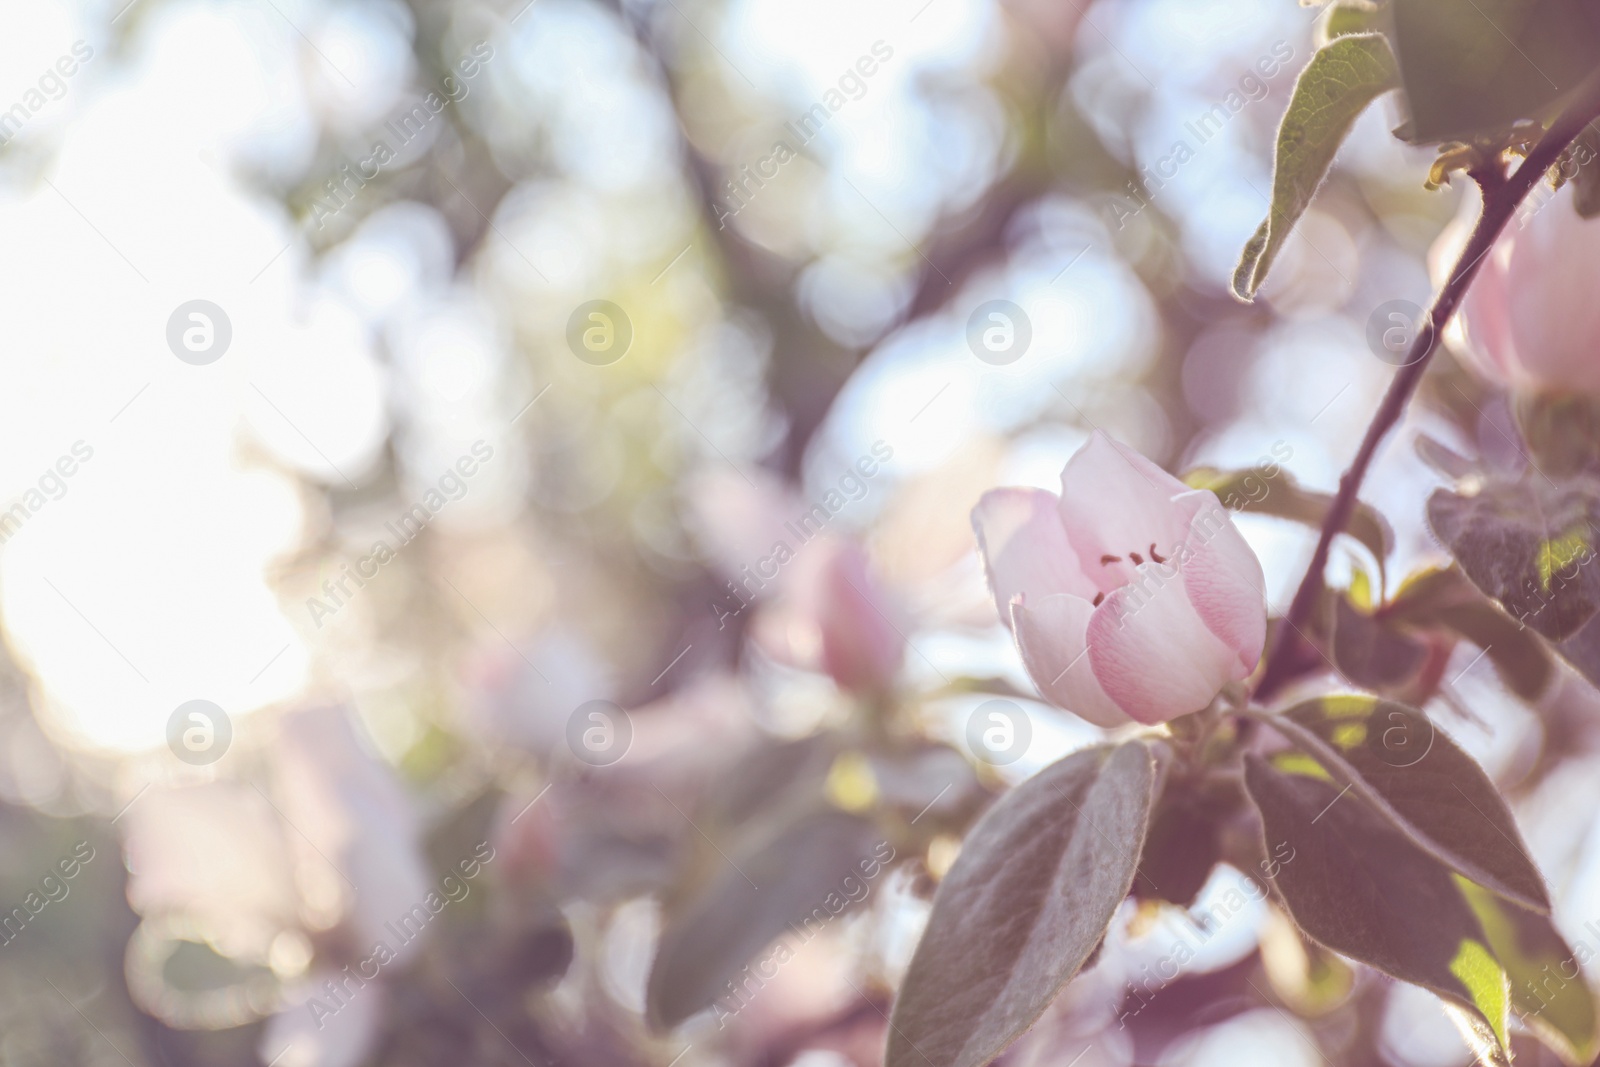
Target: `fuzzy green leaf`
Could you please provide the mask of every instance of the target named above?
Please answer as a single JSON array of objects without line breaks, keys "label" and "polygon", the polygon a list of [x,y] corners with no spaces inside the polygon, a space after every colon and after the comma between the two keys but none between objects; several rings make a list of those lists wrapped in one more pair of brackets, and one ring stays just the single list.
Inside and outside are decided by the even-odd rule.
[{"label": "fuzzy green leaf", "polygon": [[1343,595],[1336,595],[1333,606],[1333,629],[1330,652],[1337,670],[1352,685],[1380,692],[1396,692],[1417,677],[1428,660],[1428,649],[1423,643],[1387,624],[1383,619],[1360,609]]},{"label": "fuzzy green leaf", "polygon": [[1396,86],[1397,70],[1388,40],[1379,34],[1356,34],[1338,37],[1317,52],[1298,79],[1277,135],[1270,216],[1246,247],[1233,279],[1233,292],[1243,301],[1253,300],[1293,228],[1310,203],[1356,117],[1379,95]]},{"label": "fuzzy green leaf", "polygon": [[708,885],[668,917],[647,985],[646,997],[649,1019],[657,1028],[669,1028],[723,999],[726,1011],[736,1011],[751,991],[736,981],[745,965],[792,927],[802,930],[822,924],[864,899],[878,870],[894,854],[868,821],[839,811],[819,811],[795,821],[764,843],[722,861]]},{"label": "fuzzy green leaf", "polygon": [[1418,710],[1390,701],[1355,694],[1324,697],[1304,702],[1271,719],[1273,726],[1316,759],[1340,786],[1349,786],[1418,847],[1434,856],[1436,860],[1532,910],[1548,914],[1550,904],[1541,874],[1530,860],[1513,817],[1491,781],[1475,762]]},{"label": "fuzzy green leaf", "polygon": [[1600,1050],[1593,991],[1588,986],[1574,953],[1547,917],[1527,911],[1466,880],[1458,878],[1458,884],[1485,931],[1491,951],[1504,966],[1510,979],[1511,1007],[1519,1022],[1570,1065],[1591,1064]]},{"label": "fuzzy green leaf", "polygon": [[1339,37],[1357,34],[1385,32],[1389,27],[1388,11],[1370,0],[1335,0],[1326,10],[1320,27],[1319,42],[1324,44]]},{"label": "fuzzy green leaf", "polygon": [[1392,31],[1410,117],[1405,129],[1406,138],[1416,144],[1462,141],[1503,131],[1518,119],[1541,120],[1600,63],[1600,20],[1589,0],[1394,0]]},{"label": "fuzzy green leaf", "polygon": [[1524,700],[1534,700],[1545,691],[1554,673],[1554,664],[1546,644],[1473,586],[1457,566],[1427,569],[1409,577],[1383,612],[1385,619],[1393,623],[1423,627],[1443,627],[1485,650],[1486,658],[1494,665],[1506,687]]},{"label": "fuzzy green leaf", "polygon": [[1278,767],[1253,754],[1246,757],[1246,787],[1262,816],[1265,847],[1274,856],[1287,845],[1291,858],[1278,866],[1273,881],[1297,924],[1318,943],[1441,996],[1483,1063],[1503,1067],[1511,1062],[1505,1046],[1509,993],[1507,973],[1490,951],[1488,939],[1450,870],[1419,848],[1359,796],[1345,794],[1325,776],[1297,771],[1295,762],[1280,758]]},{"label": "fuzzy green leaf", "polygon": [[[1273,466],[1228,471],[1207,467],[1193,468],[1182,477],[1191,488],[1212,490],[1226,508],[1290,520],[1315,529],[1320,528],[1334,499],[1332,495],[1303,488],[1286,470]],[[1381,570],[1392,545],[1393,535],[1388,523],[1370,506],[1359,501],[1344,531],[1363,545]]]},{"label": "fuzzy green leaf", "polygon": [[1434,533],[1456,559],[1465,573],[1479,589],[1502,604],[1513,618],[1555,641],[1574,634],[1600,611],[1600,569],[1589,565],[1595,559],[1597,505],[1589,490],[1576,486],[1553,487],[1531,478],[1519,483],[1494,482],[1470,496],[1437,489],[1427,501],[1427,519]]},{"label": "fuzzy green leaf", "polygon": [[884,1067],[983,1067],[1030,1027],[1097,949],[1110,921],[1132,885],[1149,818],[1155,774],[1152,754],[1141,742],[1103,746],[1072,754],[1013,789],[976,824],[936,894],[928,924],[908,969],[893,1010]]}]

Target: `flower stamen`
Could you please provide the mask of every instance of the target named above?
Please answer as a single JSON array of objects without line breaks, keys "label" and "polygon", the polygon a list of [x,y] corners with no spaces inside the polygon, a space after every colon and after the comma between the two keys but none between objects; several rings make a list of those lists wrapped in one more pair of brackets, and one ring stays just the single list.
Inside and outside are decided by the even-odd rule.
[{"label": "flower stamen", "polygon": [[1137,565],[1142,565],[1144,561],[1140,554],[1136,552],[1129,552],[1129,558]]},{"label": "flower stamen", "polygon": [[1108,565],[1114,563],[1121,562],[1122,557],[1109,554],[1105,554],[1099,559],[1102,566]]},{"label": "flower stamen", "polygon": [[1097,607],[1104,601],[1106,594],[1103,592],[1098,592],[1092,603],[1092,606]]},{"label": "flower stamen", "polygon": [[1149,552],[1152,561],[1159,565],[1166,562],[1165,558],[1158,554],[1155,543],[1151,543]]}]

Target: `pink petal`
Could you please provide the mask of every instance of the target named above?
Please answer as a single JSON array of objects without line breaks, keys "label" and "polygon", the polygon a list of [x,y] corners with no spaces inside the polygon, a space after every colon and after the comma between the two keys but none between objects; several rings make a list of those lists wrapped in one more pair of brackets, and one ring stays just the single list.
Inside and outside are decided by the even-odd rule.
[{"label": "pink petal", "polygon": [[[1462,301],[1459,312],[1445,329],[1445,338],[1453,352],[1485,381],[1504,387],[1519,384],[1519,365],[1510,328],[1507,281],[1507,267],[1516,230],[1511,227],[1498,238]],[[1427,256],[1430,278],[1436,288],[1443,285],[1468,243],[1480,212],[1481,198],[1473,186],[1462,196],[1459,210],[1432,245]]]},{"label": "pink petal", "polygon": [[1132,718],[1151,725],[1206,708],[1224,684],[1240,676],[1240,655],[1209,630],[1192,604],[1177,559],[1162,565],[1147,563],[1139,567],[1134,581],[1112,593],[1093,614],[1087,630],[1090,666],[1104,692]]},{"label": "pink petal", "polygon": [[1086,632],[1095,610],[1089,601],[1073,595],[1055,595],[1035,601],[1022,600],[1012,607],[1014,630],[1025,667],[1041,694],[1050,702],[1106,729],[1127,724],[1131,719],[1107,695],[1096,678],[1086,651]]},{"label": "pink petal", "polygon": [[1177,559],[1190,602],[1205,627],[1237,655],[1242,672],[1229,680],[1241,680],[1251,673],[1259,661],[1265,641],[1267,619],[1264,574],[1256,556],[1212,491],[1195,491],[1176,498],[1175,504],[1192,514],[1187,537]]},{"label": "pink petal", "polygon": [[[1152,543],[1166,556],[1185,534],[1187,525],[1171,504],[1173,497],[1188,491],[1188,487],[1145,457],[1097,430],[1086,444],[1071,457],[1062,472],[1061,520],[1072,546],[1099,591],[1108,593],[1130,579],[1136,564],[1127,558],[1132,552],[1147,556]],[[1103,566],[1101,560],[1109,556],[1122,557],[1122,562]]]},{"label": "pink petal", "polygon": [[1583,391],[1600,391],[1600,361],[1595,357],[1600,345],[1600,301],[1595,298],[1595,278],[1600,275],[1600,223],[1576,216],[1569,182],[1513,234],[1506,270],[1505,306],[1521,367],[1533,384]]},{"label": "pink petal", "polygon": [[1060,520],[1057,496],[1043,489],[1003,488],[986,492],[972,512],[972,521],[1001,622],[1012,625],[1011,602],[1020,594],[1032,602],[1065,593],[1092,598],[1098,590],[1084,574]]},{"label": "pink petal", "polygon": [[866,554],[856,542],[841,542],[822,575],[818,598],[818,620],[821,631],[821,654],[823,667],[843,689],[861,693],[881,693],[888,689],[900,667],[905,639],[889,617],[891,607],[868,571]]},{"label": "pink petal", "polygon": [[1521,384],[1524,377],[1513,333],[1510,309],[1510,282],[1508,267],[1512,252],[1509,236],[1503,236],[1489,254],[1462,302],[1459,322],[1462,343],[1458,353],[1485,380],[1504,387]]}]

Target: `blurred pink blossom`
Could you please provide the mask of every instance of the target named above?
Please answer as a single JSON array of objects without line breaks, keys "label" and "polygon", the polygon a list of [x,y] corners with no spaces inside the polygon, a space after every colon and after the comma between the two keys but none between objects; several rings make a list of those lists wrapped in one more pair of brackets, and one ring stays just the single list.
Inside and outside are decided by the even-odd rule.
[{"label": "blurred pink blossom", "polygon": [[[1600,222],[1580,218],[1574,210],[1570,185],[1555,193],[1528,215],[1513,221],[1495,244],[1468,291],[1449,335],[1452,345],[1480,375],[1497,385],[1522,392],[1574,392],[1600,394],[1600,300],[1595,300],[1594,279],[1600,275]],[[1478,197],[1468,194],[1458,216],[1437,239],[1428,260],[1436,284],[1443,281],[1465,245],[1477,212]]]},{"label": "blurred pink blossom", "polygon": [[871,571],[865,550],[855,541],[827,535],[803,548],[786,576],[777,602],[765,608],[756,629],[757,639],[770,656],[789,665],[824,672],[843,690],[862,695],[882,694],[892,685],[905,653],[898,598],[888,592]]}]

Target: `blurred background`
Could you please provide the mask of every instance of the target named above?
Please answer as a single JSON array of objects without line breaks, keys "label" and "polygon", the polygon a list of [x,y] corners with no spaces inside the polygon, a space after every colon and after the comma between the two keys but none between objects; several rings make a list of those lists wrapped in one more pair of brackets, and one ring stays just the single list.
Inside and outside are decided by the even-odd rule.
[{"label": "blurred background", "polygon": [[[1063,462],[1098,427],[1174,469],[1279,465],[1306,486],[1332,488],[1393,369],[1392,313],[1427,302],[1426,249],[1456,209],[1455,192],[1423,189],[1429,157],[1390,138],[1391,109],[1367,113],[1256,306],[1226,294],[1236,254],[1267,210],[1272,139],[1318,15],[1287,0],[241,0],[5,0],[0,47],[0,615],[0,1064],[344,1066],[459,1064],[819,1067],[878,1064],[892,992],[963,831],[1000,790],[1101,733],[1036,701],[984,588],[967,512],[993,484],[1054,485]],[[1467,1053],[1432,998],[1316,957],[1235,870],[1218,867],[1191,913],[1129,904],[1099,960],[1005,1061],[1016,1065],[1467,1063]],[[1537,717],[1460,649],[1442,722],[1510,790],[1574,943],[1599,947],[1600,870],[1589,824],[1600,758],[1571,710],[1592,698],[1565,680]],[[1421,524],[1420,499],[1437,476],[1394,443],[1365,496],[1394,520],[1400,550],[1388,580],[1439,554]],[[1492,401],[1441,364],[1408,427],[1494,449]],[[1241,520],[1281,608],[1310,554],[1310,531],[1249,515]],[[1011,727],[993,738],[981,727],[997,699]]]}]

